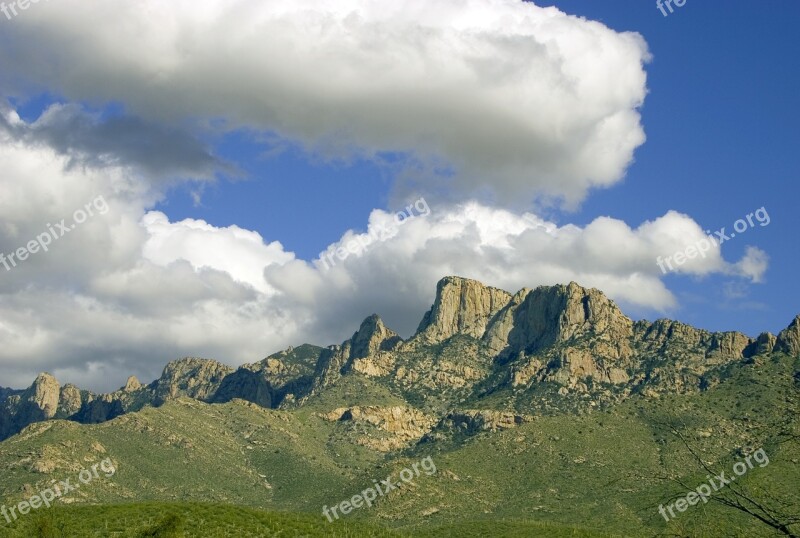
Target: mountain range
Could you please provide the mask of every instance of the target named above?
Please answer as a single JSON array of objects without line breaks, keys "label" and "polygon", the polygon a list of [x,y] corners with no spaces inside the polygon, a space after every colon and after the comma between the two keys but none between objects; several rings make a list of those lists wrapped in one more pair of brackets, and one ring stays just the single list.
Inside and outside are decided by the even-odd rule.
[{"label": "mountain range", "polygon": [[[708,332],[673,320],[633,321],[598,289],[588,289],[574,283],[508,292],[464,278],[446,277],[438,283],[434,300],[412,337],[403,339],[374,314],[367,317],[349,340],[325,347],[303,344],[236,368],[211,359],[184,358],[168,363],[159,378],[145,386],[133,376],[115,393],[95,394],[42,372],[26,390],[0,388],[0,467],[6,469],[0,497],[13,500],[91,460],[110,454],[120,470],[114,481],[82,493],[66,504],[111,506],[134,502],[200,502],[255,507],[298,514],[315,514],[411,461],[427,455],[437,461],[438,473],[352,517],[400,533],[448,535],[485,524],[509,526],[508,535],[633,535],[678,532],[712,536],[722,532],[770,535],[780,525],[798,535],[798,389],[800,385],[800,315],[776,336],[766,332],[754,338],[737,332]],[[656,508],[700,478],[707,468],[723,465],[764,446],[772,457],[770,466],[752,473],[753,485],[739,494],[752,497],[760,517],[718,501],[672,521],[663,521]],[[168,466],[182,460],[190,479]]]}]

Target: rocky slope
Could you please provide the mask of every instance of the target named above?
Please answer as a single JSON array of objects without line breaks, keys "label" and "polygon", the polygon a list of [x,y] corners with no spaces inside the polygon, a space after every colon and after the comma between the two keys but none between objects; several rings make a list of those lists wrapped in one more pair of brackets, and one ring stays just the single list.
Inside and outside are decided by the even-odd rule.
[{"label": "rocky slope", "polygon": [[325,348],[309,345],[289,349],[235,369],[211,359],[185,358],[167,364],[160,378],[145,387],[134,376],[118,391],[100,396],[68,384],[62,387],[50,374],[41,374],[27,390],[0,389],[0,440],[14,434],[31,423],[62,417],[84,423],[99,423],[136,410],[185,397],[214,404],[240,399],[268,408],[291,408],[312,403],[349,380],[373,383],[408,405],[380,409],[359,407],[346,400],[326,411],[328,417],[366,424],[391,434],[373,448],[387,450],[409,445],[436,429],[474,431],[500,428],[528,419],[518,418],[563,405],[592,406],[613,404],[638,393],[652,398],[665,393],[701,391],[721,381],[727,367],[772,352],[800,355],[800,315],[776,337],[766,332],[755,339],[736,332],[712,333],[670,320],[632,322],[600,290],[584,288],[575,283],[519,290],[515,295],[465,278],[447,277],[438,282],[434,302],[412,337],[405,341],[376,315],[370,315],[348,341]]}]

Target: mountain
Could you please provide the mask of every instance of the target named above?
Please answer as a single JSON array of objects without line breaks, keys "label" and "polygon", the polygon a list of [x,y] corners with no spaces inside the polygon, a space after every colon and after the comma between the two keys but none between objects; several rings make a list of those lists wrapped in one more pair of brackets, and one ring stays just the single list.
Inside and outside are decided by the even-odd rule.
[{"label": "mountain", "polygon": [[[0,389],[0,468],[9,470],[1,495],[14,497],[74,468],[72,461],[92,461],[111,453],[121,469],[114,482],[84,493],[73,502],[198,501],[261,507],[296,512],[317,512],[366,483],[430,454],[441,470],[390,502],[382,500],[366,518],[419,533],[432,523],[451,530],[467,520],[519,519],[520,528],[539,524],[556,525],[541,533],[595,536],[599,528],[636,536],[640,526],[659,533],[665,525],[655,508],[675,494],[674,480],[695,484],[705,465],[722,466],[757,447],[770,447],[772,464],[754,475],[754,486],[784,497],[791,510],[798,508],[798,389],[800,385],[800,316],[776,336],[764,332],[755,339],[736,332],[711,333],[672,320],[632,321],[600,291],[573,284],[522,289],[514,294],[464,278],[446,277],[438,283],[433,303],[413,335],[405,341],[375,314],[368,316],[349,340],[326,347],[304,344],[236,368],[209,359],[185,358],[169,363],[156,381],[144,386],[133,376],[116,392],[99,395],[60,383],[43,373],[24,391]],[[733,526],[758,535],[765,524],[709,506]],[[708,526],[696,517],[685,518],[694,533]],[[679,521],[667,526],[675,532],[687,532]],[[180,470],[171,466],[176,458],[184,463]],[[704,453],[702,466],[692,458]]]},{"label": "mountain", "polygon": [[144,387],[134,376],[117,392],[98,395],[71,385],[60,386],[52,376],[43,372],[26,391],[0,390],[0,439],[6,438],[32,423],[61,417],[83,423],[99,423],[149,405],[158,406],[182,396],[206,402],[221,403],[239,398],[267,408],[288,408],[299,405],[349,376],[376,380],[402,398],[442,418],[445,411],[461,403],[503,394],[510,409],[528,412],[586,404],[593,406],[609,405],[639,393],[694,392],[719,383],[725,367],[774,350],[791,355],[800,355],[800,315],[776,337],[766,332],[754,339],[737,332],[711,333],[668,319],[632,322],[600,290],[584,288],[575,283],[519,290],[515,295],[465,278],[447,277],[438,282],[434,304],[423,317],[415,334],[405,341],[375,314],[367,317],[352,337],[341,344],[323,348],[307,344],[281,352],[235,369],[210,359],[185,358],[168,363],[159,379]]}]

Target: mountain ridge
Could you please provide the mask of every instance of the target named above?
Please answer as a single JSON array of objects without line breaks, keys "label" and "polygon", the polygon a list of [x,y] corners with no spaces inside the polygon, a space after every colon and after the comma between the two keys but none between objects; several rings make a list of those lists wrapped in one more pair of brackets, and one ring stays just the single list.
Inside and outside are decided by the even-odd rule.
[{"label": "mountain ridge", "polygon": [[353,336],[338,345],[323,347],[306,344],[276,353],[260,361],[235,368],[215,360],[187,357],[168,362],[159,378],[144,386],[133,376],[118,391],[98,395],[69,384],[62,387],[52,375],[42,372],[27,390],[0,390],[0,441],[33,423],[61,417],[83,423],[103,422],[150,405],[158,406],[182,396],[210,403],[224,403],[238,398],[270,409],[301,405],[351,375],[379,380],[405,399],[427,403],[441,421],[462,402],[504,390],[518,400],[520,392],[554,387],[544,399],[575,393],[592,396],[595,403],[618,401],[636,393],[699,390],[718,381],[707,373],[731,363],[774,351],[795,355],[800,354],[800,314],[777,336],[764,332],[755,339],[737,332],[708,332],[673,320],[633,321],[599,290],[574,283],[523,289],[514,294],[468,279],[449,275],[438,282],[434,302],[424,315],[414,335],[405,340],[385,325],[377,314],[368,315]]}]

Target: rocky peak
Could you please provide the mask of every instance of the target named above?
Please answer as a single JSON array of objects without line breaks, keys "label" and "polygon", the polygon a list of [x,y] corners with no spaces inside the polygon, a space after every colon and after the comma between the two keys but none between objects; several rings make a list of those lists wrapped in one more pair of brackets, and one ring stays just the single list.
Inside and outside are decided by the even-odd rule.
[{"label": "rocky peak", "polygon": [[534,329],[539,328],[543,337],[543,344],[562,342],[589,334],[608,334],[615,337],[630,337],[632,333],[632,321],[623,314],[614,302],[609,299],[599,290],[584,288],[574,282],[566,286],[539,287],[527,297],[532,306],[531,310],[534,314],[531,319]]},{"label": "rocky peak", "polygon": [[46,419],[54,417],[58,411],[61,389],[59,382],[53,376],[48,373],[41,373],[37,377],[32,386],[25,391],[22,397],[24,400],[33,404],[40,409]]},{"label": "rocky peak", "polygon": [[771,353],[775,347],[777,339],[774,335],[769,332],[763,332],[753,341],[746,348],[742,354],[746,357],[750,357],[757,355]]},{"label": "rocky peak", "polygon": [[184,358],[168,363],[156,384],[155,391],[156,401],[162,403],[168,399],[173,399],[183,396],[203,400],[207,400],[211,398],[219,387],[223,379],[235,369],[214,360],[197,358]]},{"label": "rocky peak", "polygon": [[130,376],[127,380],[125,385],[121,389],[123,392],[130,393],[140,389],[142,386],[137,377],[135,376]]},{"label": "rocky peak", "polygon": [[378,315],[373,314],[363,321],[358,331],[349,339],[343,342],[341,346],[332,346],[322,351],[315,371],[312,392],[316,392],[320,389],[336,382],[342,374],[351,370],[361,360],[367,359],[395,349],[402,341],[401,337],[385,326]]},{"label": "rocky peak", "polygon": [[599,290],[584,288],[573,282],[568,285],[541,286],[532,291],[524,289],[517,293],[492,322],[484,337],[491,350],[500,351],[533,353],[552,345],[583,337],[599,337],[614,342],[627,341],[632,335],[633,322],[621,313],[618,307]]},{"label": "rocky peak", "polygon": [[800,315],[798,315],[787,328],[780,332],[775,343],[775,350],[795,356],[800,354]]},{"label": "rocky peak", "polygon": [[379,351],[387,351],[392,349],[402,340],[397,333],[387,328],[377,314],[373,314],[364,320],[359,329],[352,337],[351,342],[350,358],[353,359],[370,357],[374,355]]},{"label": "rocky peak", "polygon": [[482,337],[491,320],[511,299],[511,295],[506,291],[484,285],[477,281],[449,275],[438,282],[436,296],[433,306],[424,316],[414,338],[429,343],[441,342],[456,334],[465,334],[478,338]]},{"label": "rocky peak", "polygon": [[62,387],[60,392],[59,407],[60,411],[66,416],[70,416],[79,411],[84,402],[84,397],[81,390],[73,384],[67,384]]}]

